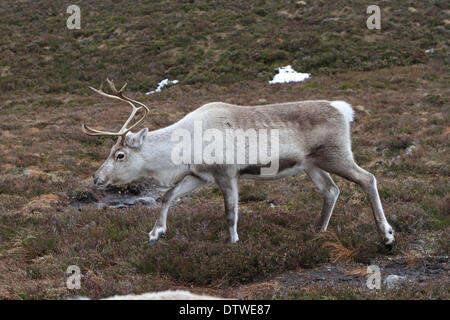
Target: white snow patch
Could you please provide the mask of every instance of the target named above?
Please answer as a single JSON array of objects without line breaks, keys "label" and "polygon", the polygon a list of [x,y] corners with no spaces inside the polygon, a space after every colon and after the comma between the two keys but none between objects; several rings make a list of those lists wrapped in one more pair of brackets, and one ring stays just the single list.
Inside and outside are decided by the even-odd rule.
[{"label": "white snow patch", "polygon": [[150,95],[155,93],[157,92],[161,92],[162,88],[170,84],[176,84],[180,81],[176,80],[173,80],[165,79],[159,83],[157,88],[155,90],[147,92],[146,95]]},{"label": "white snow patch", "polygon": [[291,65],[286,66],[278,68],[277,69],[279,73],[274,76],[273,80],[269,81],[269,84],[285,83],[294,82],[301,82],[310,77],[310,73],[299,73],[294,70]]},{"label": "white snow patch", "polygon": [[344,116],[347,122],[352,122],[354,119],[354,112],[352,106],[348,103],[344,101],[333,101],[329,104],[341,112]]}]

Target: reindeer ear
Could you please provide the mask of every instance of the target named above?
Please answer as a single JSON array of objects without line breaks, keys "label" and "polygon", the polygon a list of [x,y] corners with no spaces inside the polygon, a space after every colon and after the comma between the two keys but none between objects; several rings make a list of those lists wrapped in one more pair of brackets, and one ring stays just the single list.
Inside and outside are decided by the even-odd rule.
[{"label": "reindeer ear", "polygon": [[148,128],[145,128],[134,134],[130,132],[128,133],[127,134],[125,140],[126,145],[136,148],[140,148],[144,142],[146,137],[147,137],[148,132]]},{"label": "reindeer ear", "polygon": [[148,128],[143,128],[143,129],[139,131],[136,135],[136,139],[140,140],[137,142],[139,142],[139,146],[143,146],[142,145],[144,142],[147,136],[148,132]]}]

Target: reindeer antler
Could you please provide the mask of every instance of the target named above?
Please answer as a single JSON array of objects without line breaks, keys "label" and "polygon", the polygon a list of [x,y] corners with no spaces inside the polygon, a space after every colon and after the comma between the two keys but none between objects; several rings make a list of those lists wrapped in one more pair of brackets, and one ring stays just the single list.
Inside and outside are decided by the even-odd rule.
[{"label": "reindeer antler", "polygon": [[[88,87],[101,95],[111,98],[120,100],[126,102],[131,105],[133,109],[129,117],[126,121],[122,127],[118,132],[114,132],[102,131],[91,128],[84,124],[82,125],[82,129],[85,134],[93,136],[125,136],[129,131],[140,123],[148,114],[150,110],[146,105],[140,102],[127,97],[122,94],[127,84],[126,82],[119,91],[117,90],[113,81],[112,81],[107,78],[107,81],[110,87],[114,94],[109,94],[105,93],[102,89],[102,84],[99,89]],[[127,127],[136,114],[140,109],[144,109],[144,113],[142,117],[130,127],[128,129]],[[135,104],[141,105],[140,107],[136,107]]]}]

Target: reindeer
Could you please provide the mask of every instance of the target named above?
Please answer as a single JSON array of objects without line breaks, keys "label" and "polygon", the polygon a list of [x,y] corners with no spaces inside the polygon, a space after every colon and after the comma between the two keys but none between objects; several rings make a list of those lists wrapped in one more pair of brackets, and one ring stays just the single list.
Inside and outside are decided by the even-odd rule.
[{"label": "reindeer", "polygon": [[[150,111],[146,105],[123,95],[126,84],[118,91],[113,82],[107,79],[113,94],[107,94],[101,89],[90,88],[101,95],[128,103],[132,108],[132,113],[118,132],[99,131],[82,124],[83,133],[93,136],[117,136],[118,140],[111,150],[109,156],[92,177],[94,185],[100,189],[113,185],[130,183],[139,179],[152,177],[162,185],[172,187],[163,195],[161,210],[154,227],[149,234],[150,245],[154,245],[166,231],[167,214],[172,201],[207,184],[217,184],[223,195],[231,242],[235,244],[239,239],[237,230],[238,216],[238,180],[245,179],[273,180],[306,172],[323,196],[323,207],[316,225],[317,231],[326,231],[340,191],[332,179],[330,173],[340,176],[361,186],[369,198],[378,231],[387,247],[391,249],[395,242],[393,230],[386,219],[378,192],[376,178],[372,174],[361,168],[355,163],[351,149],[350,124],[353,120],[353,109],[347,102],[341,101],[312,100],[257,106],[241,106],[218,102],[209,103],[193,111],[177,122],[167,127],[150,132],[146,127],[135,133],[130,131],[143,121]],[[260,174],[271,164],[260,162],[250,164],[246,163],[174,163],[173,158],[173,150],[176,146],[173,136],[174,132],[182,129],[189,133],[193,132],[196,123],[200,123],[203,129],[212,129],[223,133],[227,129],[232,128],[245,130],[252,129],[277,129],[279,133],[278,167],[274,173],[269,175]],[[133,125],[129,126],[133,118],[142,111],[142,116]],[[245,143],[245,149],[237,152],[248,152],[252,143]],[[194,145],[194,157],[198,154]]]}]

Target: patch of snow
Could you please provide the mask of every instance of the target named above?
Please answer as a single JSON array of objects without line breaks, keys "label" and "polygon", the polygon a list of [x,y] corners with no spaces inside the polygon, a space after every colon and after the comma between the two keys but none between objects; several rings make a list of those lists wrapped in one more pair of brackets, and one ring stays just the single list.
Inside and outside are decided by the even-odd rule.
[{"label": "patch of snow", "polygon": [[288,66],[277,68],[278,72],[279,73],[274,76],[273,80],[269,81],[269,84],[285,83],[294,82],[301,82],[310,77],[310,73],[299,73],[294,70],[291,65],[288,65]]},{"label": "patch of snow", "polygon": [[180,81],[176,80],[173,80],[165,79],[158,84],[158,87],[154,90],[147,92],[146,95],[150,95],[155,93],[157,92],[161,92],[162,88],[170,84],[176,84]]}]

